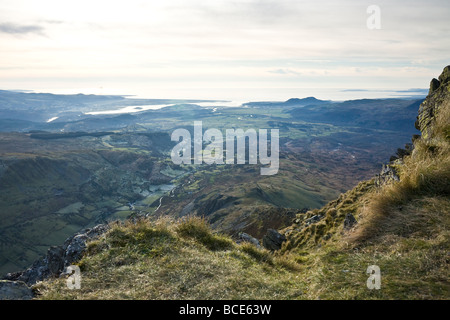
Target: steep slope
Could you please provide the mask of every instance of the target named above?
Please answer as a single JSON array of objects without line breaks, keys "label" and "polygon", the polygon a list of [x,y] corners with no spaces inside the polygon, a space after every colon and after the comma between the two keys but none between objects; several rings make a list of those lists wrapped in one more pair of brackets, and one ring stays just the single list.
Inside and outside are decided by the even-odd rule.
[{"label": "steep slope", "polygon": [[[449,252],[450,246],[450,101],[449,65],[437,80],[433,78],[428,96],[420,107],[416,125],[423,137],[414,137],[414,147],[412,151],[403,151],[373,179],[363,182],[321,209],[298,216],[291,227],[284,230],[288,240],[283,248],[285,252],[304,254],[304,260],[315,265],[316,271],[309,272],[313,292],[322,298],[363,298],[370,297],[399,299],[450,298]],[[368,276],[364,273],[369,265],[379,265],[382,276],[382,289],[373,293],[362,284]]]},{"label": "steep slope", "polygon": [[[449,253],[450,249],[450,97],[449,68],[447,66],[437,82],[433,80],[428,97],[420,107],[417,126],[424,133],[421,138],[415,137],[413,150],[399,150],[398,155],[373,179],[362,182],[322,208],[298,214],[292,225],[280,231],[287,239],[280,250],[272,252],[247,243],[236,244],[228,237],[213,233],[204,221],[197,217],[168,222],[164,220],[152,221],[145,219],[112,225],[110,230],[97,240],[91,241],[84,256],[79,262],[83,278],[81,290],[67,290],[64,278],[50,279],[36,286],[42,299],[233,299],[256,298],[283,299],[448,299],[450,295]],[[379,266],[381,273],[381,290],[369,290],[367,268],[372,265]]]}]

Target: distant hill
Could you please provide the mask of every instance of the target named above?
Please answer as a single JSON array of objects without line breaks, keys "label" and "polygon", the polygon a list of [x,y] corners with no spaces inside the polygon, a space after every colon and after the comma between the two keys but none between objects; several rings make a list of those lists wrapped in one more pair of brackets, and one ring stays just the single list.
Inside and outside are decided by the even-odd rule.
[{"label": "distant hill", "polygon": [[381,99],[361,99],[359,100],[352,100],[336,103],[329,103],[322,100],[320,104],[308,105],[303,107],[293,108],[289,112],[295,120],[299,120],[337,125],[341,125],[370,128],[374,129],[399,130],[405,130],[412,133],[414,132],[415,111],[423,100]]},{"label": "distant hill", "polygon": [[328,101],[316,99],[315,97],[308,97],[306,98],[301,98],[303,99],[296,98],[292,98],[284,102],[285,105],[315,105],[330,102]]},{"label": "distant hill", "polygon": [[262,108],[266,107],[277,106],[277,107],[282,106],[288,107],[295,106],[318,105],[316,104],[328,103],[332,101],[319,100],[314,97],[307,97],[305,98],[291,98],[286,101],[264,101],[250,102],[243,104],[244,106],[255,107],[262,107]]}]

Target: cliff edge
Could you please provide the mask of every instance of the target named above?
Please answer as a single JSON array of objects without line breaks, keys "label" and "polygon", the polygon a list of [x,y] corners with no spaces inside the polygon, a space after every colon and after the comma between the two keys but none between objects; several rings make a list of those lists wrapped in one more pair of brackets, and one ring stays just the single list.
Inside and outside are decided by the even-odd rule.
[{"label": "cliff edge", "polygon": [[435,125],[436,117],[442,109],[448,111],[450,102],[450,66],[446,66],[438,79],[434,78],[431,80],[429,92],[427,97],[420,107],[416,123],[415,122],[416,129],[420,130],[424,139],[427,139],[433,136],[433,126]]}]

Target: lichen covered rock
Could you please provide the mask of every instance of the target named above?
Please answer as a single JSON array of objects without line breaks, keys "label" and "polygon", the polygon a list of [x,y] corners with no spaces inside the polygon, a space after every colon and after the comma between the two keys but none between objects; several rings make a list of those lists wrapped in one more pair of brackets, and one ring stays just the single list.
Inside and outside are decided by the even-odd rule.
[{"label": "lichen covered rock", "polygon": [[430,84],[430,88],[429,93],[427,97],[420,106],[417,118],[415,125],[416,129],[420,130],[424,139],[429,139],[432,133],[432,129],[435,117],[438,112],[440,108],[446,108],[449,103],[450,99],[450,66],[446,66],[441,74],[437,79],[433,79]]}]

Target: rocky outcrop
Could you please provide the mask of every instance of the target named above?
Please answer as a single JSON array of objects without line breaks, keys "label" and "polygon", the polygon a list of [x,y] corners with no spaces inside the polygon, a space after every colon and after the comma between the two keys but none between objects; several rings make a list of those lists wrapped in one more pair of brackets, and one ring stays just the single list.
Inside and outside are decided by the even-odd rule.
[{"label": "rocky outcrop", "polygon": [[104,225],[102,224],[90,229],[86,229],[68,238],[62,246],[54,246],[49,248],[45,257],[34,262],[33,265],[24,271],[12,273],[8,273],[4,278],[6,280],[23,283],[30,286],[39,281],[55,276],[59,276],[64,270],[68,266],[79,260],[85,251],[87,241],[96,238],[102,234],[108,229],[108,225]]},{"label": "rocky outcrop", "polygon": [[432,133],[432,129],[435,117],[441,108],[447,108],[450,101],[450,66],[446,66],[438,79],[433,79],[430,84],[429,93],[427,97],[422,103],[420,107],[415,125],[416,129],[420,130],[424,139],[429,139]]},{"label": "rocky outcrop", "polygon": [[285,236],[280,233],[276,230],[272,229],[268,229],[266,234],[263,238],[263,246],[267,249],[273,251],[275,251],[281,249],[282,244],[287,240]]},{"label": "rocky outcrop", "polygon": [[31,300],[34,295],[33,290],[24,283],[19,281],[0,280],[0,300]]},{"label": "rocky outcrop", "polygon": [[379,187],[384,186],[382,185],[388,184],[394,182],[400,181],[400,178],[394,166],[388,165],[384,165],[383,163],[382,169],[380,173],[376,175],[375,180],[375,185]]},{"label": "rocky outcrop", "polygon": [[[427,97],[420,105],[415,125],[416,129],[421,130],[421,139],[429,140],[433,136],[434,123],[437,115],[440,109],[448,108],[450,99],[450,66],[446,66],[438,79],[434,78],[431,80],[429,92]],[[414,144],[406,144],[404,149],[397,149],[397,154],[390,157],[390,164],[383,165],[381,172],[375,178],[375,185],[380,186],[400,180],[395,167],[403,164],[403,158],[412,154],[414,150]],[[419,138],[416,134],[412,138],[413,142]]]}]

